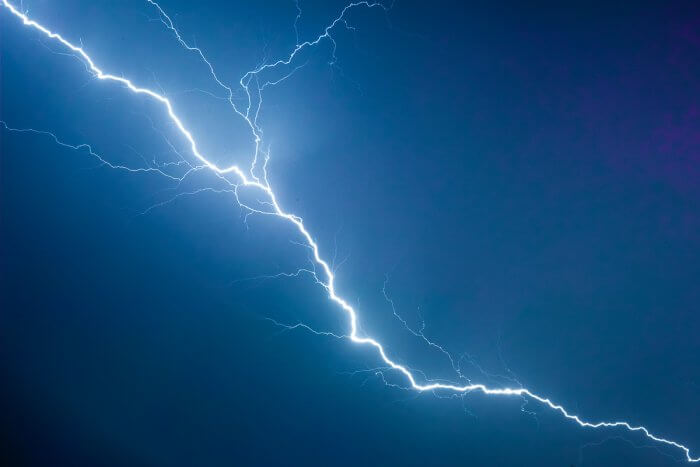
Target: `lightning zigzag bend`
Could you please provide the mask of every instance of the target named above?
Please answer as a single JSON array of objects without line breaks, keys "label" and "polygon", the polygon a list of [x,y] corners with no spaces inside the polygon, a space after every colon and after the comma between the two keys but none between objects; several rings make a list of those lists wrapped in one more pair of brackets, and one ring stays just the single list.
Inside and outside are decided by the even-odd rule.
[{"label": "lightning zigzag bend", "polygon": [[[515,396],[526,397],[541,403],[584,428],[623,428],[631,432],[638,432],[657,443],[675,448],[681,451],[688,462],[700,462],[700,456],[693,457],[688,447],[675,441],[652,434],[646,427],[634,425],[624,421],[611,421],[589,422],[570,412],[560,405],[523,387],[489,387],[483,384],[470,384],[463,385],[428,381],[421,384],[415,374],[423,374],[393,360],[378,340],[358,333],[358,316],[354,308],[343,298],[336,293],[334,272],[327,261],[320,255],[319,247],[306,227],[302,218],[283,210],[267,179],[266,172],[267,155],[260,147],[263,133],[256,123],[261,104],[259,98],[255,109],[251,109],[250,82],[263,71],[280,65],[289,66],[300,51],[328,39],[333,45],[333,60],[335,60],[335,42],[331,35],[331,30],[340,23],[350,27],[346,21],[346,13],[353,8],[359,7],[388,9],[385,5],[377,2],[361,1],[348,4],[314,41],[298,42],[293,51],[287,58],[260,66],[242,76],[240,83],[248,97],[248,106],[245,112],[238,109],[233,102],[233,91],[218,78],[213,67],[199,48],[189,46],[182,38],[170,19],[154,0],[145,0],[159,10],[162,22],[175,34],[178,41],[188,50],[198,53],[207,66],[216,82],[229,92],[227,99],[236,112],[243,117],[252,130],[255,140],[255,155],[248,175],[236,165],[221,167],[210,161],[199,151],[195,138],[178,117],[169,99],[153,90],[135,85],[129,79],[104,72],[82,48],[68,41],[64,37],[31,19],[7,0],[2,0],[2,6],[29,27],[60,43],[81,59],[96,78],[121,84],[133,93],[146,96],[160,103],[165,109],[169,118],[189,144],[190,150],[202,165],[190,169],[208,168],[219,177],[224,177],[228,174],[236,175],[238,182],[227,182],[235,188],[236,198],[242,206],[254,213],[273,215],[283,219],[294,225],[312,253],[314,269],[311,273],[327,292],[328,298],[343,310],[349,319],[350,332],[344,336],[330,335],[347,339],[356,344],[373,347],[387,368],[391,369],[403,375],[413,390],[420,392],[442,390],[463,394],[476,391],[488,395]],[[269,212],[241,204],[236,192],[239,186],[255,189],[263,193],[267,199],[263,204],[269,207]],[[260,153],[266,158],[262,168],[262,178],[254,173]],[[257,85],[258,93],[266,86],[275,84],[289,77],[297,68],[276,81]],[[315,267],[320,267],[326,280],[319,279],[315,271]],[[299,324],[289,328],[309,328],[305,325]],[[90,147],[84,144],[73,148]],[[18,130],[40,133],[36,130]],[[12,129],[2,122],[6,129]]]}]

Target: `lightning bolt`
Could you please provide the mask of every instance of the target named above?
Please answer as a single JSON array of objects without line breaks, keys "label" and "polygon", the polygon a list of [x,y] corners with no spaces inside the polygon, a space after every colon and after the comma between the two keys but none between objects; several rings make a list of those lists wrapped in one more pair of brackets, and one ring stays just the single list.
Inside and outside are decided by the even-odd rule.
[{"label": "lightning bolt", "polygon": [[[233,90],[219,79],[212,65],[200,49],[189,45],[184,41],[169,17],[154,0],[145,0],[157,9],[164,25],[173,32],[182,46],[198,54],[208,67],[213,78],[227,93],[227,99],[234,111],[246,121],[252,132],[255,143],[255,152],[251,166],[247,173],[236,165],[222,167],[212,162],[200,152],[196,140],[176,113],[170,99],[150,89],[138,86],[126,78],[105,72],[92,59],[83,48],[68,41],[62,36],[30,18],[6,0],[2,0],[2,6],[26,26],[61,44],[82,60],[89,72],[98,79],[122,85],[132,93],[145,96],[161,104],[170,120],[188,143],[191,153],[200,163],[189,169],[207,168],[217,176],[231,185],[238,202],[252,213],[272,215],[292,224],[304,240],[303,245],[310,250],[315,267],[308,271],[326,291],[329,299],[345,313],[349,322],[349,332],[343,335],[316,332],[302,323],[291,326],[281,325],[288,329],[303,328],[316,333],[349,340],[355,344],[372,347],[385,365],[380,371],[391,370],[402,375],[413,390],[419,392],[443,390],[458,394],[480,392],[486,395],[525,397],[540,403],[583,428],[621,428],[642,434],[647,438],[657,443],[678,449],[688,462],[700,462],[700,457],[693,457],[688,447],[675,441],[655,435],[645,427],[624,421],[607,421],[591,422],[571,413],[562,406],[523,387],[489,387],[483,384],[457,384],[432,381],[424,377],[422,371],[414,370],[393,360],[383,345],[377,339],[358,333],[358,313],[345,299],[337,294],[335,287],[335,275],[328,262],[321,256],[319,246],[305,225],[302,218],[283,209],[267,179],[266,166],[269,154],[262,149],[262,131],[256,122],[262,103],[261,92],[264,87],[278,83],[288,78],[298,67],[294,68],[280,78],[260,84],[260,77],[263,72],[279,67],[289,67],[301,51],[327,40],[332,44],[332,66],[336,63],[335,50],[336,44],[331,31],[340,24],[351,29],[347,21],[347,12],[358,7],[389,9],[383,3],[363,1],[349,3],[316,39],[297,43],[293,50],[286,58],[259,66],[243,75],[239,83],[247,95],[247,106],[244,111],[235,105]],[[238,196],[238,187],[244,187],[259,191],[266,201],[259,202],[268,209],[255,208],[242,203]],[[74,146],[63,143],[52,133],[42,132],[56,139],[56,143],[76,149],[84,149],[103,163],[111,166],[87,145]],[[256,172],[259,156],[265,157],[259,176]],[[295,22],[295,31],[298,36],[296,25],[302,15],[297,3],[297,16]],[[254,81],[258,96],[251,95],[251,85]],[[131,171],[153,171],[132,169],[122,166],[113,167]],[[414,333],[427,341],[422,331]],[[37,130],[12,130],[19,131],[41,132]],[[322,277],[315,272],[320,269]],[[230,175],[235,177],[233,181],[229,180]]]}]

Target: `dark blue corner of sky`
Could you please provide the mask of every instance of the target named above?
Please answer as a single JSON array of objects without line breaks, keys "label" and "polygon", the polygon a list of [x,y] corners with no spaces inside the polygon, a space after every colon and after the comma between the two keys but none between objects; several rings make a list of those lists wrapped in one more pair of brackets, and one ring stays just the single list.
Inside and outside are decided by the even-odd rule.
[{"label": "dark blue corner of sky", "polygon": [[[356,8],[333,34],[337,48],[326,42],[298,57],[300,68],[286,82],[266,88],[260,118],[270,150],[269,177],[283,207],[303,217],[326,258],[335,261],[338,291],[357,309],[363,332],[382,341],[392,357],[431,378],[456,379],[446,356],[406,330],[383,294],[383,289],[406,324],[454,354],[466,379],[495,386],[523,385],[589,420],[625,420],[700,452],[700,4],[696,2],[447,2],[397,0],[390,10]],[[12,466],[464,465],[487,466],[682,466],[683,453],[631,432],[585,429],[533,401],[475,394],[462,397],[404,390],[405,381],[388,372],[378,377],[379,358],[369,349],[299,329],[286,331],[269,320],[346,333],[347,319],[310,278],[250,279],[308,267],[308,253],[291,227],[269,216],[244,216],[230,193],[194,192],[218,181],[202,173],[180,185],[156,175],[108,169],[85,150],[62,147],[46,136],[0,130],[0,465]],[[80,62],[0,8],[0,119],[12,127],[51,131],[68,144],[86,143],[112,163],[137,166],[174,161],[173,147],[192,160],[160,106],[90,76]],[[242,120],[210,93],[222,96],[197,56],[182,49],[146,1],[23,1],[31,16],[84,48],[104,70],[166,93],[206,153],[221,164],[248,164],[253,142]],[[203,48],[224,82],[235,84],[246,71],[288,55],[295,44],[295,1],[161,1],[186,39]],[[299,40],[315,39],[344,3],[300,0]]]}]

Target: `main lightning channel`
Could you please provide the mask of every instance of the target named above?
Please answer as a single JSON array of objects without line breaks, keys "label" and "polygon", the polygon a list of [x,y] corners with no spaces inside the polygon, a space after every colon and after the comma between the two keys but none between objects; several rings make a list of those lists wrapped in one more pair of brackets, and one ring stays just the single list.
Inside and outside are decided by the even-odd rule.
[{"label": "main lightning channel", "polygon": [[[251,172],[249,177],[236,165],[222,167],[210,161],[200,152],[193,136],[175,112],[172,104],[168,98],[150,89],[137,86],[128,79],[104,72],[82,48],[73,44],[60,35],[31,19],[6,0],[2,0],[2,6],[26,25],[57,41],[84,60],[86,65],[96,78],[121,84],[135,94],[144,95],[158,102],[164,106],[170,119],[188,142],[193,155],[205,166],[221,177],[230,173],[238,177],[241,185],[262,191],[269,198],[267,204],[271,207],[273,212],[260,212],[266,214],[272,214],[292,223],[305,240],[317,265],[323,270],[326,281],[319,281],[327,291],[329,299],[339,306],[348,316],[350,324],[350,333],[344,336],[354,343],[373,347],[386,365],[404,376],[414,390],[422,392],[427,391],[444,390],[459,393],[480,392],[487,395],[525,396],[541,403],[582,427],[589,428],[624,428],[631,432],[638,432],[655,442],[676,448],[683,452],[688,462],[700,462],[700,456],[692,457],[689,448],[675,441],[654,435],[645,426],[636,426],[624,421],[600,422],[589,422],[569,412],[562,406],[523,387],[512,388],[508,387],[490,388],[483,384],[470,384],[462,385],[437,382],[421,384],[409,368],[396,362],[389,357],[383,345],[376,339],[358,334],[358,316],[354,308],[343,298],[335,292],[335,276],[328,262],[321,257],[318,245],[303,223],[303,219],[282,209],[266,177],[262,181]],[[288,59],[261,66],[245,75],[241,81],[270,67],[279,64],[288,65],[301,49],[308,45],[313,45],[329,35],[330,28],[344,19],[342,14],[314,41],[298,44]],[[256,155],[260,136],[259,129],[253,120],[252,128],[256,138]],[[360,5],[368,6],[379,5],[366,2],[356,2],[346,6],[343,13],[352,7]],[[251,124],[249,113],[238,112]],[[199,49],[193,49],[201,54]],[[156,3],[148,0],[152,5]]]}]

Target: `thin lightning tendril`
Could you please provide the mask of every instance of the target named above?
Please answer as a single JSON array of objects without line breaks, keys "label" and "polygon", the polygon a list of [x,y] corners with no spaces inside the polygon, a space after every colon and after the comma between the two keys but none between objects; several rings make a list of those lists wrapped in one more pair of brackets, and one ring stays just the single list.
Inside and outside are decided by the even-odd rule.
[{"label": "thin lightning tendril", "polygon": [[181,177],[175,176],[166,172],[159,167],[141,167],[133,168],[128,166],[112,163],[93,150],[92,146],[86,143],[82,143],[75,145],[67,143],[61,140],[53,133],[47,131],[32,129],[24,129],[9,127],[5,121],[0,120],[0,125],[10,132],[36,134],[50,137],[57,145],[78,151],[85,151],[92,157],[98,160],[100,166],[106,166],[112,169],[121,170],[133,173],[154,173],[172,180],[179,182],[183,180],[190,174],[200,169],[201,167],[191,165],[185,161],[174,163],[170,163],[170,165],[178,165],[182,163],[190,167]]},{"label": "thin lightning tendril", "polygon": [[[337,294],[333,269],[320,253],[318,245],[300,217],[283,210],[267,179],[266,165],[270,155],[261,149],[262,133],[257,121],[262,103],[261,94],[262,87],[280,82],[292,75],[299,67],[294,68],[279,80],[260,82],[260,75],[267,70],[290,65],[301,51],[328,40],[332,45],[331,66],[336,62],[335,50],[336,44],[331,32],[339,23],[350,29],[347,19],[347,12],[357,7],[389,9],[379,2],[360,1],[348,4],[334,20],[315,39],[297,43],[292,51],[286,58],[263,64],[243,75],[239,83],[247,95],[247,105],[244,111],[235,106],[233,90],[219,79],[213,67],[200,48],[189,46],[182,38],[169,17],[154,0],[145,0],[157,9],[165,26],[173,32],[182,46],[198,54],[208,67],[213,78],[227,93],[227,100],[238,115],[246,121],[254,135],[255,149],[253,161],[247,175],[238,165],[221,167],[207,159],[199,150],[194,137],[176,113],[170,99],[150,89],[137,86],[126,78],[104,72],[83,49],[30,18],[6,0],[2,0],[2,6],[29,27],[60,43],[81,59],[96,78],[121,84],[133,93],[146,96],[160,103],[179,132],[187,141],[193,155],[217,176],[234,187],[233,193],[241,205],[252,213],[273,215],[293,224],[304,240],[304,244],[310,251],[315,265],[322,270],[324,280],[320,279],[316,273],[312,274],[328,293],[328,298],[345,312],[349,320],[349,333],[343,336],[330,333],[320,333],[301,323],[293,326],[281,325],[289,329],[303,328],[319,334],[346,338],[354,343],[374,348],[385,365],[377,374],[383,378],[383,372],[392,370],[401,374],[415,391],[446,391],[458,394],[480,392],[486,395],[518,396],[532,399],[546,406],[582,427],[591,428],[624,428],[631,432],[638,432],[655,442],[676,448],[683,452],[688,462],[700,462],[700,457],[692,457],[689,448],[677,442],[652,434],[646,427],[633,425],[624,421],[614,421],[588,422],[569,412],[562,406],[523,387],[488,387],[483,384],[468,383],[463,385],[426,379],[421,371],[414,370],[393,360],[379,341],[371,337],[358,333],[358,315],[353,307],[343,298]],[[262,210],[240,203],[237,190],[240,186],[258,190],[267,200],[261,203],[270,210]],[[103,163],[118,168],[131,171],[164,173],[158,168],[134,169],[112,165],[92,151],[89,145],[72,146],[62,142],[53,134],[36,130],[11,130],[26,131],[52,136],[58,144],[76,149],[84,149]],[[260,155],[264,158],[261,176],[255,173]],[[256,82],[257,94],[253,99],[250,88],[252,82]],[[296,2],[298,15],[295,21],[295,31],[301,12]],[[235,175],[236,181],[227,180],[229,175]],[[415,334],[427,341],[422,332]],[[419,382],[417,375],[421,376],[425,382]],[[192,171],[200,166],[192,166]]]}]

